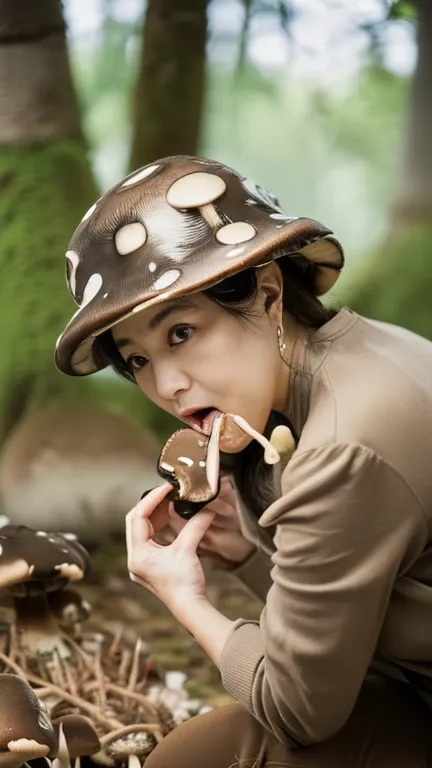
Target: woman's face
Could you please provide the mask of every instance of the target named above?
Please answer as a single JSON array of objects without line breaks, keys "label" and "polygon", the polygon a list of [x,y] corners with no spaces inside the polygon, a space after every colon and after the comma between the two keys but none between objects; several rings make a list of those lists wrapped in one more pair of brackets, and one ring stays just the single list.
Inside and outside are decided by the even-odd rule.
[{"label": "woman's face", "polygon": [[266,310],[262,300],[262,310],[254,309],[258,314],[249,320],[241,320],[200,292],[192,296],[176,299],[140,312],[113,327],[113,336],[120,353],[133,370],[138,386],[155,404],[199,431],[210,433],[213,410],[240,415],[262,434],[272,408],[283,407],[287,370],[279,354],[276,328],[279,323],[274,302],[270,310]]}]

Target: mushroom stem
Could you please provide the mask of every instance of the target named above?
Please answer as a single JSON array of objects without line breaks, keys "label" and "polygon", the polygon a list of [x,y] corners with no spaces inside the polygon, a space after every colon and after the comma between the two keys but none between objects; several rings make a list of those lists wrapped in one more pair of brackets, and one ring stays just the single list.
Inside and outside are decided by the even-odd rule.
[{"label": "mushroom stem", "polygon": [[62,639],[60,631],[51,612],[44,593],[35,595],[27,595],[14,598],[14,606],[16,613],[15,625],[18,645],[28,657],[35,658],[39,655],[58,653],[60,658],[68,658],[71,654],[70,650]]},{"label": "mushroom stem", "polygon": [[130,755],[128,758],[128,768],[141,768],[141,764],[139,758],[135,755]]}]

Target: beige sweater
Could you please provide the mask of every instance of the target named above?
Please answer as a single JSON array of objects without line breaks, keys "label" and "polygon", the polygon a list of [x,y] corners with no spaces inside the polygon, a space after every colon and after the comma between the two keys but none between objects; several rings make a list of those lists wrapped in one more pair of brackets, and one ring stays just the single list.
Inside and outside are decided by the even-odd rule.
[{"label": "beige sweater", "polygon": [[403,675],[428,699],[432,690],[432,343],[403,329],[365,319],[344,308],[331,321],[313,334],[294,362],[297,372],[291,384],[287,413],[301,438],[297,449],[287,465],[275,473],[275,501],[257,521],[240,503],[242,524],[245,535],[257,544],[258,550],[237,571],[237,575],[266,602],[259,621],[236,620],[220,658],[222,679],[225,689],[283,742],[292,745],[318,743],[338,731],[349,717],[368,669],[373,661],[392,673]]}]

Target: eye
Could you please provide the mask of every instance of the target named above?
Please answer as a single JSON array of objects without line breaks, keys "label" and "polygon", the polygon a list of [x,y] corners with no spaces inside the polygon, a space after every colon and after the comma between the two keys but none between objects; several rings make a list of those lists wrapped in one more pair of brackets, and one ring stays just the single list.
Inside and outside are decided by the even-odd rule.
[{"label": "eye", "polygon": [[148,359],[143,356],[137,355],[132,355],[127,358],[127,363],[133,371],[138,371],[142,369],[147,363]]},{"label": "eye", "polygon": [[169,333],[169,342],[171,346],[175,346],[180,344],[186,341],[191,337],[193,333],[193,328],[190,326],[184,325],[180,325],[171,329]]}]

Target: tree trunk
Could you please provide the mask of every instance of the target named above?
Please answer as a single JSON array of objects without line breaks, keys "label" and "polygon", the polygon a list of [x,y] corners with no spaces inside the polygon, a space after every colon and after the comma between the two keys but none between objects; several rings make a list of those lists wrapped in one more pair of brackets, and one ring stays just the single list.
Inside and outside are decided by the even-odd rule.
[{"label": "tree trunk", "polygon": [[408,110],[408,119],[406,129],[402,172],[395,198],[395,204],[391,223],[397,226],[409,224],[432,224],[432,90],[430,85],[432,76],[432,3],[428,0],[416,0],[416,7],[418,11],[418,56],[416,68],[413,76]]},{"label": "tree trunk", "polygon": [[208,0],[149,0],[144,24],[140,65],[134,97],[134,126],[130,164],[131,171],[158,158],[174,154],[196,154],[199,141],[205,82],[207,22],[207,10]]},{"label": "tree trunk", "polygon": [[0,443],[26,410],[45,403],[75,388],[76,383],[56,372],[53,362],[53,351],[57,337],[74,310],[73,302],[68,296],[65,283],[63,261],[69,238],[83,215],[99,195],[93,178],[81,129],[79,112],[68,63],[65,28],[60,0],[0,0],[0,229],[0,262],[2,269],[0,285],[0,303],[2,316],[0,366]]}]

